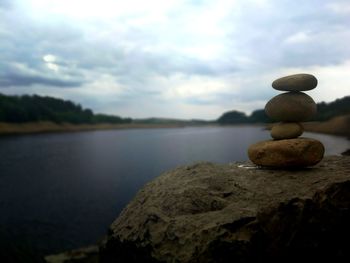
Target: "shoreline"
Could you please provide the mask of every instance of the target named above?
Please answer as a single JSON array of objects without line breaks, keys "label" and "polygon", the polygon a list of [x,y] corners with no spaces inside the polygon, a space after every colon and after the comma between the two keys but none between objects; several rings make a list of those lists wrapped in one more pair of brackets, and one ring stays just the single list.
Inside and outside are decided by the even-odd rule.
[{"label": "shoreline", "polygon": [[162,128],[178,128],[185,127],[185,125],[179,124],[139,124],[135,123],[121,124],[77,124],[65,123],[59,124],[51,122],[34,122],[29,123],[0,123],[0,136],[23,135],[39,134],[52,133],[59,133],[82,132],[87,131],[108,130],[131,129],[139,129]]},{"label": "shoreline", "polygon": [[[29,135],[33,134],[54,133],[85,132],[84,131],[110,130],[131,129],[148,129],[171,128],[200,127],[217,127],[248,126],[262,127],[268,129],[273,125],[272,123],[268,124],[262,123],[221,125],[217,123],[197,124],[199,123],[166,123],[156,124],[138,123],[116,124],[78,124],[64,123],[60,124],[51,122],[41,122],[19,123],[0,123],[0,137],[4,136]],[[309,122],[303,123],[304,129],[305,131],[346,137],[350,139],[350,115],[346,115],[342,116],[339,116],[324,122]]]}]

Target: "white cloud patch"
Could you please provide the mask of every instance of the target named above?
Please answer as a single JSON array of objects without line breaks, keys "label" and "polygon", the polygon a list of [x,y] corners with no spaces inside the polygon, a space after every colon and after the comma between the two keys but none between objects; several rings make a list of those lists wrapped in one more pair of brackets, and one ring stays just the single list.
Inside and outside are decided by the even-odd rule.
[{"label": "white cloud patch", "polygon": [[302,44],[311,41],[311,39],[310,35],[304,32],[299,32],[295,34],[288,37],[285,41],[288,44]]},{"label": "white cloud patch", "polygon": [[51,63],[46,63],[46,66],[53,71],[58,72],[59,70],[59,66],[57,64]]},{"label": "white cloud patch", "polygon": [[203,76],[191,76],[187,77],[182,74],[178,74],[171,77],[167,83],[173,83],[170,88],[165,91],[164,94],[165,98],[171,98],[169,99],[175,98],[179,100],[186,99],[196,98],[197,99],[210,99],[210,97],[222,92],[229,91],[229,86],[223,79],[219,78],[216,79],[214,78]]},{"label": "white cloud patch", "polygon": [[59,70],[59,66],[55,63],[57,59],[55,58],[57,57],[51,54],[48,54],[44,56],[43,55],[43,59],[48,69],[49,68],[51,70],[55,72],[58,72]]},{"label": "white cloud patch", "polygon": [[48,54],[43,56],[43,60],[48,63],[51,63],[56,61],[56,57],[55,56],[51,54]]},{"label": "white cloud patch", "polygon": [[335,2],[327,4],[327,7],[333,12],[341,14],[349,15],[350,13],[350,3],[347,1],[342,1],[338,2]]}]

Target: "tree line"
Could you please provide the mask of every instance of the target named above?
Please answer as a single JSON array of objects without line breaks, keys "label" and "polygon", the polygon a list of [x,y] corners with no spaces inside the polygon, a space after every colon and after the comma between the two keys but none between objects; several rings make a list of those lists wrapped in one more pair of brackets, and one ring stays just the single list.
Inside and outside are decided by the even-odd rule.
[{"label": "tree line", "polygon": [[122,118],[118,116],[103,114],[94,114],[91,109],[85,109],[80,105],[68,100],[58,99],[59,98],[46,97],[35,95],[12,96],[0,94],[0,122],[21,123],[28,122],[49,121],[57,123],[89,124],[106,123],[129,123],[133,120],[129,118]]},{"label": "tree line", "polygon": [[[350,96],[346,96],[346,97],[339,99],[329,103],[322,102],[317,104],[317,113],[311,121],[325,121],[337,116],[348,114],[350,114]],[[253,111],[251,115],[247,115],[243,112],[238,111],[234,110],[227,112],[221,115],[217,120],[218,123],[223,124],[233,124],[256,123],[266,123],[273,122],[265,113],[263,109]]]},{"label": "tree line", "polygon": [[[113,115],[101,114],[94,114],[91,109],[85,109],[80,105],[68,100],[59,99],[45,96],[32,95],[12,96],[0,94],[0,122],[21,123],[28,122],[49,121],[57,123],[89,124],[106,123],[118,124],[121,123],[130,123],[134,121],[142,123],[152,123],[161,121],[163,124],[171,121],[167,119],[154,119],[134,120]],[[311,120],[316,121],[324,121],[340,115],[350,114],[350,95],[329,103],[322,102],[317,104],[317,115]],[[255,123],[268,123],[273,121],[265,113],[263,109],[253,111],[249,116],[239,111],[233,110],[222,114],[215,122],[222,124]],[[180,121],[185,124],[191,122],[182,120]],[[191,120],[197,124],[200,120]]]}]

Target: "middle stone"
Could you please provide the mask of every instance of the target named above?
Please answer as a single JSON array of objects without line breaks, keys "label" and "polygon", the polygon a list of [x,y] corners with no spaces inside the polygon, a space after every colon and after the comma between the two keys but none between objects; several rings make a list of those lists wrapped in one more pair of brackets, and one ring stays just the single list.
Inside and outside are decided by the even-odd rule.
[{"label": "middle stone", "polygon": [[316,114],[317,108],[316,104],[313,99],[309,96],[302,92],[287,92],[274,97],[266,104],[265,109],[266,114],[271,118],[277,121],[288,122],[302,122],[310,119],[314,115]]},{"label": "middle stone", "polygon": [[286,139],[290,139],[299,137],[303,132],[303,128],[301,124],[293,122],[289,122],[291,123],[282,123],[274,125],[271,130],[271,137],[277,140]]}]

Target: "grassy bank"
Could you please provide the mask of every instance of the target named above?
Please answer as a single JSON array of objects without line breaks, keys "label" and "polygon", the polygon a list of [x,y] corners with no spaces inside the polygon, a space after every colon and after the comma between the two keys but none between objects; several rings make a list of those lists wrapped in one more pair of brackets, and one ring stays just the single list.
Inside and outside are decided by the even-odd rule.
[{"label": "grassy bank", "polygon": [[51,122],[33,122],[31,123],[0,123],[0,135],[14,135],[27,134],[61,132],[74,132],[85,131],[100,130],[123,129],[130,129],[153,128],[170,128],[183,127],[183,125],[175,124],[143,124],[139,123],[119,124],[75,124],[65,123],[59,124]]},{"label": "grassy bank", "polygon": [[344,116],[340,116],[336,117],[324,122],[312,122],[304,123],[303,125],[305,130],[308,131],[313,132],[330,134],[344,136],[350,138],[350,115],[342,115]]}]

